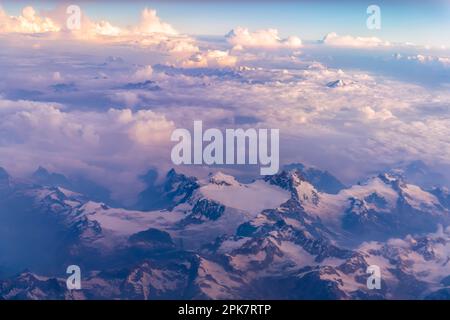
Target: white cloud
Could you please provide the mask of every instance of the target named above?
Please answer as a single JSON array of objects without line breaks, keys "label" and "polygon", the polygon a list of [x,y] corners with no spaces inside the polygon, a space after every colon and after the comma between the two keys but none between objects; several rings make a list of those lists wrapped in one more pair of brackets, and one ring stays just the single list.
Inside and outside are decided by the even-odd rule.
[{"label": "white cloud", "polygon": [[139,26],[133,31],[136,33],[148,34],[159,33],[170,35],[178,35],[178,33],[170,24],[161,21],[157,15],[156,10],[153,10],[146,8],[141,12],[141,20]]},{"label": "white cloud", "polygon": [[[1,165],[15,172],[30,172],[40,165],[50,166],[65,173],[75,172],[88,174],[101,184],[112,189],[118,197],[136,195],[140,186],[136,182],[137,176],[151,165],[166,162],[164,155],[168,154],[167,145],[175,125],[162,114],[150,110],[132,111],[128,109],[111,109],[105,112],[83,111],[68,112],[60,105],[27,101],[23,100],[15,101],[0,99],[0,151]],[[127,185],[127,190],[121,190],[123,185]]]},{"label": "white cloud", "polygon": [[40,17],[35,11],[32,7],[28,6],[23,8],[21,15],[17,16],[9,16],[0,6],[0,33],[35,33],[56,32],[60,31],[60,27],[51,19],[47,17]]},{"label": "white cloud", "polygon": [[230,55],[228,51],[214,50],[207,50],[206,52],[200,53],[195,54],[188,59],[182,62],[181,65],[183,67],[189,68],[192,67],[213,68],[232,67],[236,65],[237,59],[235,56]]},{"label": "white cloud", "polygon": [[393,115],[388,109],[384,108],[378,111],[375,110],[369,106],[366,106],[362,108],[361,107],[360,111],[364,116],[366,119],[371,120],[379,120],[384,121],[395,117]]},{"label": "white cloud", "polygon": [[322,43],[333,46],[356,47],[368,47],[385,46],[390,45],[389,42],[382,41],[381,39],[374,37],[356,37],[348,35],[341,36],[334,32],[329,33],[323,38]]},{"label": "white cloud", "polygon": [[187,35],[180,34],[168,23],[161,20],[157,15],[156,11],[146,8],[142,11],[140,20],[136,25],[128,27],[119,27],[106,20],[95,21],[91,19],[86,15],[81,15],[80,29],[68,30],[66,26],[67,13],[61,8],[56,9],[51,15],[52,18],[38,16],[33,8],[29,6],[23,9],[22,15],[18,16],[8,16],[6,12],[0,8],[0,33],[20,33],[27,34],[52,32],[52,39],[66,40],[71,39],[101,43],[117,43],[150,48],[156,50],[168,52],[178,55],[189,55],[199,50],[195,40]]},{"label": "white cloud", "polygon": [[113,26],[110,22],[102,20],[102,21],[95,23],[91,26],[93,28],[93,32],[95,35],[106,36],[120,36],[124,31],[120,28],[116,26]]},{"label": "white cloud", "polygon": [[82,24],[82,29],[71,32],[79,39],[108,43],[117,43],[129,45],[134,45],[164,52],[169,52],[175,55],[188,55],[200,51],[194,39],[186,35],[180,34],[168,23],[164,22],[157,16],[157,11],[146,8],[141,12],[141,20],[137,25],[126,28],[121,28],[113,25],[107,21],[94,22],[88,19]]},{"label": "white cloud", "polygon": [[153,69],[151,65],[148,65],[144,67],[137,70],[131,77],[133,81],[146,81],[151,79],[153,73]]},{"label": "white cloud", "polygon": [[393,56],[398,60],[407,61],[417,62],[423,64],[441,66],[446,67],[450,67],[450,57],[444,56],[435,56],[422,54],[408,55],[403,55],[398,53]]},{"label": "white cloud", "polygon": [[287,48],[297,48],[301,47],[302,43],[301,39],[295,36],[291,36],[285,39],[281,39],[276,29],[267,29],[259,30],[252,32],[246,28],[238,27],[229,32],[226,36],[227,41],[234,46],[235,50],[246,48],[268,48],[272,49]]}]

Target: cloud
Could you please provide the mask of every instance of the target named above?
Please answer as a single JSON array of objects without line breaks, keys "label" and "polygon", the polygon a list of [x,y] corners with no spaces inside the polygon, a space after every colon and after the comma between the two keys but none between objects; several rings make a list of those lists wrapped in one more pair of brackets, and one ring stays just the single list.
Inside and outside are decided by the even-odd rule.
[{"label": "cloud", "polygon": [[[112,189],[117,197],[129,198],[137,194],[140,188],[136,178],[151,165],[159,163],[167,163],[168,145],[171,133],[175,127],[174,123],[167,119],[165,115],[149,110],[134,111],[127,109],[111,109],[105,112],[85,111],[67,111],[62,105],[21,100],[15,101],[0,99],[0,152],[1,164],[14,172],[30,172],[40,165],[50,166],[56,170],[66,173],[84,173],[93,178],[102,185]],[[128,185],[130,190],[120,190],[120,185]]]},{"label": "cloud", "polygon": [[237,57],[230,55],[228,51],[214,50],[207,50],[206,52],[200,53],[195,54],[188,59],[182,62],[181,65],[182,67],[189,68],[195,67],[196,68],[216,68],[231,67],[235,66],[237,61]]},{"label": "cloud", "polygon": [[54,21],[47,17],[40,17],[31,6],[28,6],[23,8],[21,15],[17,16],[9,16],[0,6],[0,33],[37,33],[56,32],[60,31],[60,28]]},{"label": "cloud", "polygon": [[[448,88],[448,73],[428,73],[428,69],[449,70],[427,66],[446,64],[445,51],[431,57],[432,50],[417,55],[418,48],[402,47],[401,56],[394,56],[393,46],[384,46],[382,41],[353,37],[327,36],[326,41],[302,46],[300,55],[296,48],[301,44],[294,39],[281,39],[276,32],[267,30],[252,32],[237,28],[227,39],[228,43],[205,40],[198,41],[169,27],[150,10],[144,16],[147,22],[128,27],[118,28],[110,22],[82,23],[86,30],[80,30],[80,42],[72,41],[67,31],[52,32],[61,36],[53,41],[43,41],[47,36],[29,37],[2,35],[2,58],[0,62],[0,93],[5,96],[0,101],[0,165],[10,168],[33,170],[37,165],[51,163],[55,171],[88,172],[91,178],[105,186],[116,188],[115,192],[136,192],[136,176],[152,165],[164,170],[170,167],[170,130],[176,127],[191,128],[193,119],[204,119],[205,126],[221,128],[256,127],[280,129],[281,162],[306,162],[329,170],[350,183],[390,163],[419,158],[431,164],[449,165],[450,156],[448,107],[450,100]],[[428,87],[415,84],[416,79],[442,81],[445,85]],[[354,54],[354,47],[379,46],[375,56],[372,49]],[[6,37],[20,39],[10,47]],[[36,50],[29,50],[29,43],[41,45]],[[412,71],[407,76],[400,78],[402,70]],[[336,82],[343,85],[330,88],[327,84]],[[250,50],[225,50],[232,46]],[[389,77],[382,72],[387,69],[392,71]],[[259,50],[263,48],[286,49],[290,50]],[[75,90],[56,90],[72,86]],[[344,47],[338,50],[334,47],[336,43]],[[21,41],[22,37],[32,42]]]},{"label": "cloud", "polygon": [[140,22],[135,26],[131,26],[127,28],[121,28],[113,25],[107,21],[94,22],[88,19],[82,24],[82,29],[73,31],[76,38],[83,40],[87,40],[106,43],[118,43],[122,44],[142,47],[164,52],[168,52],[175,55],[189,55],[199,50],[195,40],[187,35],[180,34],[168,23],[161,21],[155,10],[146,8],[142,11]]},{"label": "cloud", "polygon": [[333,46],[354,47],[367,47],[386,46],[390,45],[389,42],[382,41],[378,38],[374,37],[356,37],[348,35],[340,36],[336,32],[331,32],[326,35],[321,42],[327,45]]},{"label": "cloud", "polygon": [[144,67],[137,70],[131,77],[133,81],[143,82],[151,79],[153,73],[153,69],[151,65],[148,65]]},{"label": "cloud", "polygon": [[104,20],[97,22],[85,17],[81,25],[81,29],[72,31],[76,38],[80,39],[107,42],[117,42],[131,44],[136,44],[145,47],[152,47],[166,51],[175,52],[194,52],[198,50],[193,39],[185,35],[179,34],[169,23],[163,22],[157,15],[157,11],[146,8],[141,13],[140,21],[137,25],[124,28],[116,26],[109,22]]},{"label": "cloud", "polygon": [[94,30],[92,30],[95,35],[106,36],[120,36],[124,31],[120,28],[112,25],[110,22],[102,20],[102,21],[95,23],[90,27]]},{"label": "cloud", "polygon": [[[84,14],[81,15],[80,29],[69,30],[66,25],[67,14],[65,10],[62,6],[49,13],[51,18],[38,16],[33,8],[29,6],[24,8],[21,16],[8,16],[5,11],[0,8],[0,33],[20,33],[24,34],[43,33],[51,33],[51,39],[62,40],[76,40],[87,41],[106,44],[120,44],[150,48],[154,50],[168,52],[178,55],[190,55],[199,50],[195,40],[189,36],[178,33],[170,24],[161,20],[157,15],[157,11],[146,8],[142,11],[140,20],[136,25],[127,27],[119,27],[106,20],[95,21]],[[40,46],[40,44],[32,44],[35,46]]]},{"label": "cloud", "polygon": [[237,27],[229,32],[226,36],[227,41],[232,45],[233,45],[235,50],[246,48],[267,48],[271,49],[288,48],[297,48],[301,47],[302,43],[301,39],[295,36],[291,36],[285,39],[281,39],[276,29],[266,29],[250,32],[247,28]]},{"label": "cloud", "polygon": [[134,29],[134,33],[148,34],[159,33],[170,35],[178,35],[178,32],[169,24],[161,21],[157,15],[156,10],[153,10],[146,8],[141,12],[141,19],[140,23],[138,27]]},{"label": "cloud", "polygon": [[395,117],[393,115],[388,109],[384,108],[378,111],[375,110],[369,106],[366,106],[362,108],[361,107],[360,111],[365,118],[369,120],[379,120],[384,121]]}]

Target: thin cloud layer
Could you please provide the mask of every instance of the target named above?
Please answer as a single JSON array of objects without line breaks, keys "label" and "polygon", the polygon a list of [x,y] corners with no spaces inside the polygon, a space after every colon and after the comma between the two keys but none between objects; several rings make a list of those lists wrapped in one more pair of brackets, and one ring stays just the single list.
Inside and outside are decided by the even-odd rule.
[{"label": "thin cloud layer", "polygon": [[386,46],[390,45],[389,42],[383,41],[376,37],[356,37],[348,35],[341,36],[334,32],[330,32],[322,39],[322,43],[332,46],[355,47],[369,47]]}]

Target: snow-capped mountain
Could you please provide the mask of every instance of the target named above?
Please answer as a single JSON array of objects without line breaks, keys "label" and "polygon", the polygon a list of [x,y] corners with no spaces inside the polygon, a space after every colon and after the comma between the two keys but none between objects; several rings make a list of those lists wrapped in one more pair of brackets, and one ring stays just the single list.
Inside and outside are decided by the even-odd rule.
[{"label": "snow-capped mountain", "polygon": [[[233,298],[238,299],[352,299],[437,298],[448,297],[450,268],[449,196],[445,189],[424,190],[391,173],[379,174],[347,189],[328,173],[315,169],[311,171],[300,165],[292,165],[276,175],[246,183],[221,172],[216,172],[203,179],[189,177],[171,170],[160,184],[152,183],[141,195],[141,199],[152,191],[161,199],[158,206],[165,204],[166,208],[146,211],[115,208],[63,187],[14,180],[5,170],[0,170],[0,190],[2,254],[0,264],[8,273],[0,275],[0,298],[9,299],[158,299],[162,298],[205,299]],[[83,285],[81,291],[66,291],[64,282],[65,266],[70,264],[79,264],[83,270]],[[367,289],[368,265],[378,265],[382,271],[382,285],[380,290]],[[18,243],[15,249],[4,243]],[[332,186],[330,193],[324,192],[327,187]],[[152,182],[156,177],[147,176]]]},{"label": "snow-capped mountain", "polygon": [[404,180],[409,183],[414,184],[422,188],[426,189],[430,189],[436,187],[443,187],[448,185],[448,181],[444,175],[440,173],[435,171],[427,165],[427,164],[420,160],[415,161],[407,162],[396,164],[393,169],[386,170],[391,174],[399,176]]},{"label": "snow-capped mountain", "polygon": [[336,88],[343,87],[349,85],[349,83],[341,79],[337,79],[339,80],[332,81],[327,83],[327,87],[332,88]]}]

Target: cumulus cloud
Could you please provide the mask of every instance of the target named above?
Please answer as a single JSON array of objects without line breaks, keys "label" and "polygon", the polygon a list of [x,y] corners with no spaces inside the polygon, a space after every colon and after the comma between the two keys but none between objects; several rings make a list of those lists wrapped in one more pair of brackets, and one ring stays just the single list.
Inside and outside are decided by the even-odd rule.
[{"label": "cumulus cloud", "polygon": [[297,48],[301,47],[302,43],[301,39],[295,36],[291,36],[285,39],[279,37],[278,30],[274,29],[267,29],[259,30],[252,32],[245,28],[241,27],[237,27],[229,32],[226,36],[227,41],[234,46],[234,49],[237,50],[245,48],[268,48],[272,49],[287,48]]},{"label": "cumulus cloud", "polygon": [[95,23],[93,23],[90,27],[92,28],[92,32],[94,35],[105,36],[120,36],[124,31],[120,28],[116,26],[113,26],[110,22],[103,20],[102,21]]},{"label": "cumulus cloud", "polygon": [[135,25],[128,27],[119,27],[106,20],[95,21],[84,14],[81,15],[80,29],[68,29],[66,25],[67,14],[65,10],[61,7],[50,13],[51,17],[40,17],[31,6],[23,8],[22,16],[8,16],[6,12],[0,8],[0,33],[21,33],[25,34],[38,33],[52,33],[52,39],[73,39],[93,42],[131,45],[149,48],[156,50],[168,52],[175,54],[188,55],[200,51],[194,39],[186,35],[181,34],[168,23],[161,20],[157,15],[157,11],[146,8],[142,11],[140,21]]},{"label": "cumulus cloud", "polygon": [[157,11],[146,8],[142,11],[140,21],[136,26],[132,26],[125,28],[118,27],[109,22],[104,20],[97,22],[85,17],[80,30],[74,30],[70,32],[78,39],[105,42],[121,43],[141,46],[142,47],[150,47],[153,49],[175,53],[184,53],[188,54],[199,50],[194,39],[188,36],[180,34],[168,23],[164,22],[157,16]]},{"label": "cumulus cloud", "polygon": [[382,40],[376,37],[356,37],[348,35],[341,36],[334,32],[330,32],[324,37],[321,42],[327,45],[335,46],[352,47],[368,47],[385,46],[390,45],[389,42],[382,41]]},{"label": "cumulus cloud", "polygon": [[0,33],[35,33],[56,32],[60,31],[60,27],[51,19],[47,17],[40,17],[36,12],[30,5],[22,9],[22,14],[18,16],[9,16],[0,6]]},{"label": "cumulus cloud", "polygon": [[136,33],[148,34],[159,33],[171,35],[177,35],[178,33],[170,24],[161,21],[161,20],[157,15],[156,10],[153,10],[146,8],[141,12],[141,21],[138,27],[134,29],[135,34]]},{"label": "cumulus cloud", "polygon": [[134,81],[146,81],[151,79],[153,73],[153,69],[151,65],[148,65],[144,67],[139,69],[132,75],[131,79]]},{"label": "cumulus cloud", "polygon": [[231,67],[235,66],[237,61],[237,57],[230,55],[228,51],[214,50],[208,50],[205,52],[195,54],[188,59],[182,62],[180,66],[189,68],[191,67],[202,68],[210,67],[208,68],[216,68]]}]

